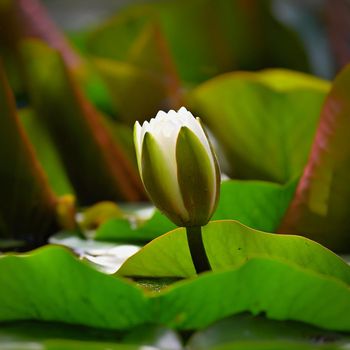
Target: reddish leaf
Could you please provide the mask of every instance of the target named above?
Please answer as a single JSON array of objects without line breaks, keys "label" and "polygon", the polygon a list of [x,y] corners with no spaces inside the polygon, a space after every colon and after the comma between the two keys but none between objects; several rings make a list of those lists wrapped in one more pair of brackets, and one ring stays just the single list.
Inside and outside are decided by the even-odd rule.
[{"label": "reddish leaf", "polygon": [[39,116],[43,118],[60,153],[68,175],[75,189],[81,204],[90,204],[102,200],[142,200],[144,196],[143,188],[137,174],[136,170],[117,142],[112,137],[103,124],[103,116],[90,104],[77,85],[59,53],[40,42],[35,40],[25,42],[22,48],[23,55],[26,59],[26,71],[28,75],[29,90],[32,103]]},{"label": "reddish leaf", "polygon": [[290,233],[303,235],[319,242],[332,249],[343,252],[350,252],[350,188],[349,184],[350,174],[350,101],[349,97],[350,85],[350,64],[336,77],[330,92],[327,97],[321,113],[321,118],[308,162],[298,186],[295,197],[292,202],[280,227],[279,232],[284,233]]},{"label": "reddish leaf", "polygon": [[40,244],[55,230],[55,211],[56,199],[48,184],[47,179],[40,165],[35,157],[32,147],[27,138],[16,114],[14,99],[10,90],[4,72],[0,66],[0,188],[0,220],[1,224],[0,231],[0,236],[11,237],[30,241],[34,244]]}]

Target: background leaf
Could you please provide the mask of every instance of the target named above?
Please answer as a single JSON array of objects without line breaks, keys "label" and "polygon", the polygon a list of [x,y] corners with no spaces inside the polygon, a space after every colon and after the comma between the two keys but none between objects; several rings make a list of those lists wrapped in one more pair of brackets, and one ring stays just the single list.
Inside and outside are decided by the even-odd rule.
[{"label": "background leaf", "polygon": [[77,349],[100,350],[137,350],[144,346],[155,350],[159,349],[176,350],[182,349],[181,342],[177,333],[164,327],[154,326],[140,326],[126,332],[111,330],[100,329],[57,323],[30,322],[7,323],[2,323],[0,331],[0,341],[1,347],[5,350],[34,350],[38,349],[43,350],[73,350]]},{"label": "background leaf", "polygon": [[349,342],[349,338],[345,335],[335,333],[319,329],[303,323],[286,321],[282,322],[267,319],[261,315],[256,316],[246,313],[244,313],[221,320],[211,325],[205,329],[195,333],[189,340],[187,344],[188,348],[192,350],[201,349],[213,349],[221,346],[232,347],[239,349],[252,348],[261,346],[265,343],[269,344],[268,349],[284,349],[289,347],[299,349],[303,345],[307,348],[314,349],[318,349],[328,345],[332,346],[332,349],[340,349]]},{"label": "background leaf", "polygon": [[350,252],[350,221],[348,208],[350,195],[350,188],[348,184],[350,172],[350,141],[348,136],[350,132],[350,121],[349,117],[350,111],[349,91],[350,87],[350,64],[340,72],[335,80],[327,97],[321,113],[321,118],[308,162],[297,188],[295,197],[291,203],[279,231],[285,233],[302,234],[321,243],[334,250],[346,253]]},{"label": "background leaf", "polygon": [[156,209],[149,219],[137,223],[137,219],[133,222],[128,219],[116,219],[108,220],[97,229],[93,237],[97,240],[124,241],[150,241],[155,238],[176,227],[171,221]]},{"label": "background leaf", "polygon": [[56,229],[55,214],[56,199],[50,188],[45,175],[34,153],[34,151],[28,139],[16,113],[15,102],[7,82],[5,74],[0,66],[0,166],[0,236],[11,237],[27,241],[30,245],[42,244],[51,233]]},{"label": "background leaf", "polygon": [[[134,200],[142,200],[144,195],[141,183],[135,169],[124,153],[121,147],[117,144],[103,124],[103,117],[89,102],[84,96],[74,81],[74,79],[58,53],[38,41],[27,41],[22,47],[24,57],[26,57],[26,72],[29,77],[29,88],[31,100],[37,113],[44,121],[60,153],[63,163],[81,204],[90,204],[100,200],[115,200],[119,199]],[[56,72],[52,78],[52,71]]]},{"label": "background leaf", "polygon": [[216,220],[231,219],[236,220],[252,228],[268,232],[275,232],[294,194],[297,181],[292,181],[288,184],[282,185],[268,182],[258,181],[229,180],[222,182],[219,203],[212,219]]},{"label": "background leaf", "polygon": [[35,153],[39,160],[49,180],[50,186],[57,195],[74,194],[73,188],[68,179],[56,148],[41,118],[36,115],[32,109],[27,108],[19,110],[19,114],[20,120],[35,150]]},{"label": "background leaf", "polygon": [[[275,232],[285,212],[294,193],[297,181],[292,181],[286,185],[282,185],[260,181],[250,181],[228,180],[221,183],[221,190],[218,206],[212,220],[233,219],[253,228],[268,232]],[[152,240],[177,227],[155,208],[151,217],[144,219],[138,219],[138,210],[131,211],[131,219],[116,219],[108,220],[98,227],[93,235],[94,239],[100,240],[117,241],[134,241],[147,242]]]},{"label": "background leaf", "polygon": [[285,183],[299,175],[306,163],[308,154],[311,146],[323,100],[329,88],[329,84],[316,78],[298,73],[276,70],[268,70],[256,73],[240,72],[232,73],[215,78],[199,86],[191,92],[188,98],[188,103],[196,116],[200,116],[214,134],[222,146],[230,166],[227,170],[232,178],[257,179]]},{"label": "background leaf", "polygon": [[[284,66],[295,69],[308,70],[308,65],[302,46],[297,37],[274,19],[270,14],[270,1],[253,2],[248,5],[238,1],[228,1],[224,0],[216,1],[215,6],[210,0],[191,0],[179,2],[171,1],[137,5],[126,9],[91,32],[87,37],[86,46],[90,54],[122,61],[135,61],[135,53],[140,53],[136,60],[153,68],[156,64],[158,71],[165,70],[154,55],[158,51],[152,50],[141,50],[142,46],[147,39],[156,46],[159,40],[164,40],[181,80],[187,85],[191,85],[202,82],[218,74],[236,69],[257,69],[268,66]],[[276,40],[284,47],[277,49],[275,44]],[[160,37],[153,29],[159,27]],[[120,45],[109,45],[116,40]]]}]

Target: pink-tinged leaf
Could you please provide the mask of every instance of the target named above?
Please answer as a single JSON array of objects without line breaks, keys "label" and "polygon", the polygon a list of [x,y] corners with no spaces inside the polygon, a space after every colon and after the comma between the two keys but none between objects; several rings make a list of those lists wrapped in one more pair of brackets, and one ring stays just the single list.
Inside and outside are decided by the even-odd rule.
[{"label": "pink-tinged leaf", "polygon": [[4,73],[0,65],[0,225],[0,237],[11,237],[28,241],[34,245],[42,243],[55,230],[55,212],[56,200],[54,195],[50,188],[46,177],[34,154],[33,149],[19,121],[16,111],[15,102],[9,87]]},{"label": "pink-tinged leaf", "polygon": [[317,241],[334,250],[344,252],[350,251],[350,130],[350,64],[340,72],[336,78],[323,106],[319,124],[307,165],[305,168],[294,197],[280,227],[279,232],[303,235]]},{"label": "pink-tinged leaf", "polygon": [[104,125],[103,116],[91,105],[77,85],[70,71],[64,62],[60,54],[43,43],[35,40],[29,40],[22,45],[22,52],[25,59],[25,67],[28,78],[28,89],[31,101],[39,117],[43,119],[59,151],[67,173],[81,204],[90,204],[102,200],[131,200],[138,201],[144,198],[143,188],[136,169],[126,155],[123,150]]},{"label": "pink-tinged leaf", "polygon": [[57,50],[60,51],[66,63],[72,68],[79,66],[82,63],[80,58],[68,41],[52,20],[44,6],[43,6],[39,0],[10,0],[5,2],[5,4],[0,6],[0,19],[3,26],[0,37],[8,46],[12,46],[16,51],[20,41],[26,38],[37,38],[44,41]]}]

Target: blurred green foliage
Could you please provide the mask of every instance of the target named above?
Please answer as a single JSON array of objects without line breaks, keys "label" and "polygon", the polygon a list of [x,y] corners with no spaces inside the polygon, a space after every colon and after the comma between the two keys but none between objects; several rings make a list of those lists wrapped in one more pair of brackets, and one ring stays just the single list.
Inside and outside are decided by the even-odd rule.
[{"label": "blurred green foliage", "polygon": [[[118,243],[151,242],[125,262],[117,274],[111,276],[96,270],[101,268],[87,259],[81,246],[66,248],[50,245],[23,255],[0,254],[0,321],[32,320],[61,322],[118,330],[117,340],[109,334],[106,340],[76,336],[72,333],[50,338],[49,324],[33,339],[19,326],[8,323],[0,332],[0,344],[30,348],[34,339],[40,349],[112,348],[132,350],[147,339],[135,340],[144,333],[153,334],[148,323],[163,324],[180,329],[179,333],[166,330],[174,339],[174,348],[179,349],[191,331],[203,328],[224,317],[246,311],[256,315],[263,313],[271,319],[300,321],[291,325],[293,335],[287,339],[275,336],[283,323],[276,321],[276,332],[271,331],[269,319],[254,317],[267,327],[256,339],[250,323],[229,326],[254,335],[245,339],[227,339],[221,334],[214,348],[274,348],[337,349],[342,347],[341,335],[318,329],[323,345],[316,344],[320,338],[302,340],[296,330],[311,330],[302,321],[325,329],[349,332],[349,265],[317,243],[301,237],[267,234],[259,231],[302,234],[338,251],[349,252],[348,185],[350,157],[349,108],[350,70],[347,66],[332,84],[307,74],[310,68],[299,36],[275,19],[270,1],[232,0],[188,0],[149,2],[127,7],[93,28],[67,35],[58,28],[38,0],[0,0],[0,55],[4,69],[0,68],[0,250],[23,249],[45,244],[51,235],[62,228],[68,237],[79,235],[78,241],[90,247],[90,257],[99,257],[95,240],[108,240]],[[211,222],[203,231],[204,242],[213,270],[196,277],[183,229],[172,231],[176,227],[157,210],[147,218],[121,202],[146,200],[136,166],[132,137],[132,123],[153,117],[159,109],[177,109],[184,104],[208,126],[224,172],[232,178],[221,185],[221,197],[214,219],[236,220]],[[195,334],[188,344],[188,349],[201,349]],[[107,251],[100,261],[113,257],[113,252]],[[147,342],[156,348],[163,348],[157,342]],[[206,338],[205,331],[196,335]],[[219,333],[226,327],[218,325]]]}]

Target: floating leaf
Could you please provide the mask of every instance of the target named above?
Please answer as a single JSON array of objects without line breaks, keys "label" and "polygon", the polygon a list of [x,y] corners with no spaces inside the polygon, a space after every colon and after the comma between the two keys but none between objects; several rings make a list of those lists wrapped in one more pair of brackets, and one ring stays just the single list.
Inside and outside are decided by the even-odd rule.
[{"label": "floating leaf", "polygon": [[65,248],[57,246],[48,246],[24,255],[14,255],[0,256],[0,283],[2,287],[0,293],[0,321],[32,319],[50,321],[58,321],[104,328],[123,329],[147,322],[150,317],[149,303],[140,289],[125,280],[109,276],[99,272],[79,260]]},{"label": "floating leaf", "polygon": [[307,75],[280,70],[268,70],[257,73],[240,72],[223,75],[201,85],[192,91],[188,98],[188,102],[192,109],[200,116],[213,132],[223,147],[231,168],[230,173],[231,177],[247,179],[257,179],[285,183],[300,175],[305,164],[315,131],[322,103],[329,87],[328,83]]},{"label": "floating leaf", "polygon": [[349,285],[337,279],[333,276],[320,274],[307,267],[298,266],[291,262],[274,258],[261,257],[242,260],[241,264],[228,271],[206,273],[196,278],[175,283],[156,296],[154,300],[158,311],[158,322],[182,329],[194,329],[206,326],[223,317],[248,310],[255,315],[265,313],[268,318],[279,320],[297,320],[321,327],[326,329],[348,331],[350,330],[350,316],[347,311],[350,307],[350,296]]},{"label": "floating leaf", "polygon": [[80,258],[89,262],[98,270],[108,274],[115,273],[126,260],[128,258],[137,252],[140,248],[140,246],[128,244],[118,244],[107,242],[101,242],[89,239],[84,239],[78,236],[71,231],[63,231],[50,237],[49,243],[60,245],[72,249]]},{"label": "floating leaf", "polygon": [[[288,184],[283,186],[278,184],[259,181],[250,181],[230,180],[224,181],[221,185],[221,192],[218,206],[213,218],[214,220],[233,219],[238,221],[253,228],[269,232],[274,232],[278,226],[285,212],[294,193],[296,181],[292,181]],[[140,241],[147,242],[177,227],[155,208],[154,214],[149,218],[141,220],[135,219],[133,223],[126,219],[116,219],[108,220],[97,229],[93,236],[96,240],[129,241]]]},{"label": "floating leaf", "polygon": [[260,181],[252,181],[230,180],[224,181],[221,185],[221,191],[219,203],[216,212],[214,213],[213,220],[232,219],[236,220],[252,228],[268,232],[275,232],[280,223],[283,216],[293,196],[297,181],[292,181],[286,185],[282,185]]},{"label": "floating leaf", "polygon": [[349,98],[350,80],[350,65],[348,65],[336,78],[323,106],[320,121],[308,163],[301,178],[294,198],[288,210],[279,231],[285,233],[301,234],[322,243],[332,249],[346,253],[350,252],[350,222],[349,209],[350,189],[349,185],[350,171],[350,102]]},{"label": "floating leaf", "polygon": [[103,201],[105,202],[100,202],[86,209],[82,214],[82,218],[80,222],[80,227],[84,230],[91,230],[95,229],[105,222],[111,219],[118,218],[122,218],[124,215],[121,209],[117,205],[117,204],[113,202]]},{"label": "floating leaf", "polygon": [[85,349],[90,350],[140,350],[141,348],[153,350],[161,349],[172,350],[182,350],[180,336],[174,331],[163,327],[150,325],[137,327],[127,332],[121,332],[113,330],[108,330],[56,323],[30,322],[2,323],[0,331],[0,343],[3,350],[69,350]]},{"label": "floating leaf", "polygon": [[[213,271],[221,270],[236,266],[252,257],[264,257],[272,259],[282,260],[323,275],[335,277],[346,283],[350,284],[350,267],[338,256],[319,244],[303,237],[298,236],[280,235],[261,232],[250,228],[232,220],[211,221],[203,229],[202,233],[204,246]],[[189,277],[195,275],[195,272],[187,243],[186,232],[185,228],[179,228],[152,241],[125,262],[118,272],[119,275],[130,276],[165,277]]]},{"label": "floating leaf", "polygon": [[286,321],[282,322],[267,319],[261,315],[256,316],[246,313],[237,315],[219,321],[205,329],[195,333],[187,343],[187,347],[192,350],[209,350],[220,348],[225,346],[229,349],[251,349],[260,348],[269,343],[268,349],[288,349],[288,346],[293,349],[303,349],[298,346],[303,346],[309,349],[323,349],[322,345],[327,346],[331,346],[331,349],[343,349],[344,345],[348,344],[350,340],[348,336],[341,334],[322,330],[303,323]]},{"label": "floating leaf", "polygon": [[46,239],[55,229],[55,197],[50,188],[45,175],[35,156],[33,148],[28,139],[16,113],[15,102],[6,80],[5,75],[0,65],[0,180],[0,236],[11,237],[29,242],[34,245],[43,243]]},{"label": "floating leaf", "polygon": [[[137,285],[120,278],[98,272],[75,257],[67,249],[57,246],[49,246],[23,255],[8,255],[0,257],[0,282],[2,287],[0,291],[0,321],[19,320],[34,320],[57,321],[109,329],[124,329],[147,323],[167,325],[181,329],[193,329],[202,328],[217,320],[232,314],[248,311],[254,314],[266,313],[268,318],[280,320],[290,319],[306,322],[323,328],[350,332],[350,316],[347,311],[350,306],[350,296],[349,285],[341,280],[343,267],[330,252],[324,253],[326,263],[309,261],[307,265],[295,264],[290,260],[273,257],[247,257],[225,271],[203,273],[197,277],[163,286],[161,281],[153,280],[147,291],[142,291]],[[350,267],[344,264],[344,268],[349,273]],[[328,261],[329,271],[325,266]]]},{"label": "floating leaf", "polygon": [[149,241],[177,227],[166,217],[157,210],[155,210],[151,217],[146,220],[138,220],[137,218],[132,221],[128,219],[115,219],[109,220],[100,226],[96,231],[94,235],[94,239],[101,240],[124,241]]}]

